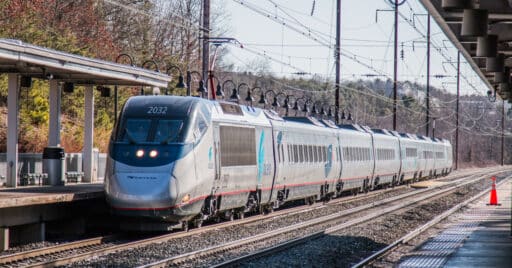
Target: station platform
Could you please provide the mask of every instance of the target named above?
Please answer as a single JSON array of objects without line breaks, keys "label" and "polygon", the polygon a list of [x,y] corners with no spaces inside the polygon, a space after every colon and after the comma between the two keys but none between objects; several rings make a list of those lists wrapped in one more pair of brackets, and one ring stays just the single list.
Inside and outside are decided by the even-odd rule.
[{"label": "station platform", "polygon": [[511,225],[512,217],[511,213],[512,183],[510,180],[497,186],[496,189],[499,206],[489,206],[490,196],[486,195],[469,205],[467,209],[454,217],[444,230],[428,240],[400,260],[397,267],[448,267],[452,268],[473,267],[512,267],[512,229]]},{"label": "station platform", "polygon": [[[8,249],[12,245],[22,244],[29,242],[44,241],[47,234],[53,229],[57,229],[59,232],[67,228],[72,232],[82,232],[85,227],[86,219],[93,215],[106,210],[104,194],[104,187],[103,183],[80,183],[60,186],[28,186],[16,188],[0,188],[0,251]],[[60,225],[55,224],[60,222]]]},{"label": "station platform", "polygon": [[24,206],[39,205],[68,202],[98,198],[103,198],[104,194],[103,183],[90,183],[86,184],[78,184],[58,186],[31,186],[13,189],[11,188],[0,188],[0,209],[5,208]]}]

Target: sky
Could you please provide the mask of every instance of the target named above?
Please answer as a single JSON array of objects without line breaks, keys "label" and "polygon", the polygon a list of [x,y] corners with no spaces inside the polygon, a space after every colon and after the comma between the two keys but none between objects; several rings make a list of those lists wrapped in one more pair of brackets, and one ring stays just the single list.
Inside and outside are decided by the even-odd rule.
[{"label": "sky", "polygon": [[[333,51],[335,42],[336,18],[336,0],[225,0],[225,8],[231,19],[231,29],[229,35],[242,43],[244,48],[231,47],[227,58],[240,69],[250,69],[257,62],[262,62],[265,57],[269,63],[272,73],[278,76],[299,77],[296,73],[316,74],[334,81],[335,73]],[[388,0],[341,0],[341,80],[352,80],[372,78],[393,79],[394,41],[394,14]],[[398,36],[398,81],[408,80],[426,85],[427,63],[426,53],[427,12],[417,0],[407,0],[399,8],[400,14]],[[431,21],[431,85],[454,93],[456,88],[456,65],[457,51],[432,18]],[[488,89],[463,58],[461,64],[461,94],[485,94]]]}]

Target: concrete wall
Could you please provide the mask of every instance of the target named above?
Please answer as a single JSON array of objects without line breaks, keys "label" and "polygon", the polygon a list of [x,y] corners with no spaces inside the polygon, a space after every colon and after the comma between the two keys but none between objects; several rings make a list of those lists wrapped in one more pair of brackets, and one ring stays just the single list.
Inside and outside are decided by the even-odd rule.
[{"label": "concrete wall", "polygon": [[[30,173],[42,173],[42,153],[20,153],[18,157],[19,157],[19,161],[18,161],[20,169],[19,174]],[[82,153],[66,153],[66,171],[82,171]],[[97,177],[99,181],[103,181],[105,171],[106,159],[106,153],[98,153],[97,157],[93,155],[93,159],[96,160],[96,167]],[[6,153],[0,153],[0,186],[4,184],[7,171]]]}]

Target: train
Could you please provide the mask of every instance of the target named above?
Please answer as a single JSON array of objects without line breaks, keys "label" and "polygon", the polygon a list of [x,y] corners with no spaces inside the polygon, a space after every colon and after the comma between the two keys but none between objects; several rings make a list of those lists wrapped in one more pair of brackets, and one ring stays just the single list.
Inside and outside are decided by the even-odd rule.
[{"label": "train", "polygon": [[293,200],[303,200],[307,203],[328,200],[346,193],[354,194],[448,174],[452,171],[452,146],[448,140],[368,127],[356,124],[336,125],[332,120],[310,116],[298,117],[281,117],[274,111],[226,101],[215,101],[194,97],[172,96],[135,96],[128,99],[124,105],[112,132],[109,145],[105,178],[106,200],[113,214],[128,219],[142,219],[188,230],[188,225],[201,226],[205,220],[243,218],[246,213],[267,213]]}]

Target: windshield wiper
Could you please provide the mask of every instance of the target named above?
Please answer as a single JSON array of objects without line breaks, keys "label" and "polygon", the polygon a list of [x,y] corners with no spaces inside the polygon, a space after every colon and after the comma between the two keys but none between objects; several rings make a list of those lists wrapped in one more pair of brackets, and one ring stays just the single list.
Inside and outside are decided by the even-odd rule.
[{"label": "windshield wiper", "polygon": [[125,133],[131,145],[132,144],[136,144],[137,142],[129,132],[129,130],[127,129],[125,129]]},{"label": "windshield wiper", "polygon": [[179,134],[183,126],[183,123],[181,123],[179,128],[177,130],[175,134],[174,135],[170,135],[167,139],[161,142],[161,144],[166,145],[170,142],[174,140]]}]

